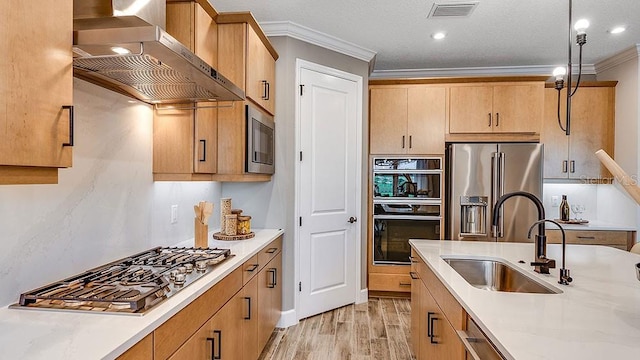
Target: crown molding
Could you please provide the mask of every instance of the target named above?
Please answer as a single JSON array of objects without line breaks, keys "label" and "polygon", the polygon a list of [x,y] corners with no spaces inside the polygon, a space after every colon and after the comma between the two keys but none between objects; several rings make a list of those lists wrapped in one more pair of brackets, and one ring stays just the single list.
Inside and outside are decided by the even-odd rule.
[{"label": "crown molding", "polygon": [[618,66],[630,60],[636,59],[640,57],[640,44],[637,44],[625,50],[624,50],[619,53],[601,61],[595,64],[595,67],[598,73],[606,71]]},{"label": "crown molding", "polygon": [[[371,79],[375,78],[379,79],[390,78],[421,78],[444,77],[492,76],[517,75],[545,75],[550,76],[557,65],[535,65],[533,66],[508,66],[486,67],[448,68],[418,69],[379,70],[373,71],[370,76]],[[583,64],[582,75],[595,75],[595,65]],[[572,72],[577,75],[578,68],[574,68]]]},{"label": "crown molding", "polygon": [[287,36],[340,53],[347,55],[366,62],[370,62],[374,60],[376,55],[375,51],[363,47],[343,40],[338,38],[289,21],[272,21],[270,22],[261,22],[260,26],[264,32],[268,37]]}]

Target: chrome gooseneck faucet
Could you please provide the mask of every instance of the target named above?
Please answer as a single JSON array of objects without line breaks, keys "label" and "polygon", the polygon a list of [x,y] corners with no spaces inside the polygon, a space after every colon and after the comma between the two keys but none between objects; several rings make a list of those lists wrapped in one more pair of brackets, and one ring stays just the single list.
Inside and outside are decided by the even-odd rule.
[{"label": "chrome gooseneck faucet", "polygon": [[527,198],[531,200],[536,205],[538,213],[538,233],[535,238],[535,260],[531,264],[536,272],[543,274],[549,274],[549,268],[556,268],[555,260],[546,258],[546,241],[544,221],[539,221],[545,219],[544,207],[540,199],[533,194],[522,191],[518,191],[516,192],[508,193],[502,196],[497,200],[493,209],[492,224],[497,235],[497,229],[499,218],[499,210],[505,201],[512,197],[519,196]]},{"label": "chrome gooseneck faucet", "polygon": [[539,220],[533,223],[529,229],[527,237],[530,238],[533,228],[537,225],[543,224],[545,222],[549,222],[555,224],[560,230],[562,234],[562,266],[560,270],[559,280],[558,283],[564,285],[568,285],[573,280],[570,275],[570,271],[565,266],[566,243],[565,232],[562,226],[556,221],[547,219],[542,219],[544,220]]}]

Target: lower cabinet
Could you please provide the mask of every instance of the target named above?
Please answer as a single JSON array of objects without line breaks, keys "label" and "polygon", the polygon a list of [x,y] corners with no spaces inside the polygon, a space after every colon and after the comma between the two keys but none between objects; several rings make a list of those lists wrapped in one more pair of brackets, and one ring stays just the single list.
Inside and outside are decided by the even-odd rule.
[{"label": "lower cabinet", "polygon": [[280,237],[268,245],[257,255],[249,259],[245,263],[160,326],[152,333],[139,342],[118,358],[118,360],[160,360],[164,359],[177,360],[209,360],[213,359],[228,360],[256,360],[270,337],[280,317],[282,305],[281,273],[282,255],[282,238]]},{"label": "lower cabinet", "polygon": [[[636,235],[636,231],[608,230],[565,230],[565,240],[567,244],[599,245],[612,247],[627,251],[635,244]],[[562,233],[558,230],[548,229],[546,233],[548,243],[557,244],[562,244]]]},{"label": "lower cabinet", "polygon": [[414,353],[417,359],[460,360],[465,360],[465,350],[456,331],[465,328],[466,313],[443,285],[428,268],[422,260],[414,255],[411,274],[412,279],[411,294],[412,318],[411,316],[412,344]]}]

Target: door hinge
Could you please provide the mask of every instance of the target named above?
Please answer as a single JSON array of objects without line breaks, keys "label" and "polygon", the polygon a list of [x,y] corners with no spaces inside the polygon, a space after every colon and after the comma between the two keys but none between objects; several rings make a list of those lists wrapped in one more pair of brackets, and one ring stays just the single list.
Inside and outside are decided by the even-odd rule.
[{"label": "door hinge", "polygon": [[301,96],[303,95],[303,91],[304,85],[302,84],[299,85],[300,89],[300,96]]},{"label": "door hinge", "polygon": [[299,156],[299,160],[302,161],[303,155],[302,156],[302,151],[300,151]]},{"label": "door hinge", "polygon": [[299,292],[303,291],[302,290],[302,286],[300,281],[299,283]]},{"label": "door hinge", "polygon": [[302,226],[302,217],[299,217],[299,226]]}]

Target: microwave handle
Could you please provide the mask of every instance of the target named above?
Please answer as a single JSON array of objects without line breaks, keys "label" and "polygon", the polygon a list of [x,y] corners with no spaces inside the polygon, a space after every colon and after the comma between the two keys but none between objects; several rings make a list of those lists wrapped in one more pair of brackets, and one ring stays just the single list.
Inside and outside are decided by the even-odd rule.
[{"label": "microwave handle", "polygon": [[440,216],[424,216],[404,215],[374,215],[373,218],[375,220],[421,220],[425,221],[430,220],[440,220],[443,218]]}]

